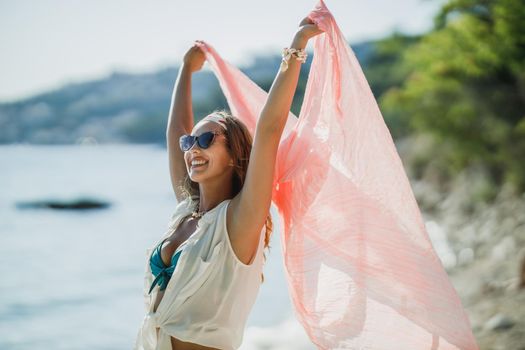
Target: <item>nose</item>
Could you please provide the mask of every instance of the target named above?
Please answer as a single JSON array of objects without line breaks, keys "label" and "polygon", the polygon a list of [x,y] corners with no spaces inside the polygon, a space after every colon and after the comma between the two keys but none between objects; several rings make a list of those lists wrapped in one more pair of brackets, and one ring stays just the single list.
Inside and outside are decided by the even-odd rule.
[{"label": "nose", "polygon": [[189,152],[192,157],[194,157],[199,153],[201,152],[201,148],[198,146],[198,142],[195,142],[190,148],[187,152]]},{"label": "nose", "polygon": [[195,141],[188,151],[192,151],[193,150],[195,146],[198,146],[198,142],[196,141]]},{"label": "nose", "polygon": [[195,148],[195,150],[198,149],[200,150],[200,147],[198,147],[198,143],[197,140],[194,140],[194,142],[190,148],[190,149],[187,150],[187,152],[192,152]]}]

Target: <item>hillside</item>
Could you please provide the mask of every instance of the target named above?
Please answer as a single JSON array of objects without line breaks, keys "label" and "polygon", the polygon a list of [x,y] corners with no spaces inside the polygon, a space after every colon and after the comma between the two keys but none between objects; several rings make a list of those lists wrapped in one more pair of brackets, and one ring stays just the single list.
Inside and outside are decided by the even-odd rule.
[{"label": "hillside", "polygon": [[[67,85],[57,90],[43,93],[17,102],[0,104],[0,144],[15,143],[48,144],[68,144],[81,142],[86,139],[94,140],[99,143],[164,143],[165,129],[172,91],[179,67],[170,67],[148,74],[135,74],[116,72],[103,79]],[[216,108],[227,108],[226,102],[219,88],[218,82],[210,70],[197,72],[194,76],[192,89],[195,117],[198,118]],[[240,69],[267,92],[280,65],[280,55],[273,56],[255,57],[254,63]],[[311,61],[311,57],[302,68],[303,72],[292,111],[298,113],[309,66]],[[359,60],[366,63],[373,47],[372,43],[366,42],[353,46]]]}]

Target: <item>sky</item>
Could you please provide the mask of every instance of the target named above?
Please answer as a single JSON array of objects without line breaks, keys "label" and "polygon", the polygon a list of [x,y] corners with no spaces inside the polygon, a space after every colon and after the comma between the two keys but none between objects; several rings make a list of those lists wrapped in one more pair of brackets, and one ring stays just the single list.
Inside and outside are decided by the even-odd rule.
[{"label": "sky", "polygon": [[[0,102],[11,102],[70,83],[103,78],[115,71],[136,73],[149,72],[179,64],[186,51],[196,39],[203,40],[215,47],[223,58],[239,66],[250,63],[254,55],[280,53],[283,47],[289,46],[300,21],[312,10],[318,0],[194,0],[190,1],[164,0],[0,0]],[[421,33],[430,29],[434,17],[444,0],[324,0],[350,44],[383,37],[395,30],[405,33]]]}]

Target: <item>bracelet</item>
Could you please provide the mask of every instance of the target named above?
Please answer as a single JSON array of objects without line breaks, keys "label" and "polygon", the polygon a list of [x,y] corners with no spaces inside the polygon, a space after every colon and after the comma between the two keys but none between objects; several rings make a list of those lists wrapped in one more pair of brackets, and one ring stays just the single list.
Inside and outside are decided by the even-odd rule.
[{"label": "bracelet", "polygon": [[287,70],[289,61],[292,56],[294,57],[302,63],[305,63],[307,56],[307,55],[304,49],[287,48],[287,47],[283,49],[282,54],[282,60],[281,64],[280,69],[283,72]]}]

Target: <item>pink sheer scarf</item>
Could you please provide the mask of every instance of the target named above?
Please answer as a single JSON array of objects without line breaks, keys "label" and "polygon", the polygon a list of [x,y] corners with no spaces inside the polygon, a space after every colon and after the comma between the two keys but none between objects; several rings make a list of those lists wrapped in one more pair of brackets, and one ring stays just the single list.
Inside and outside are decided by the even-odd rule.
[{"label": "pink sheer scarf", "polygon": [[[287,281],[296,316],[312,342],[322,349],[478,349],[466,314],[460,300],[431,244],[403,166],[370,88],[357,60],[329,11],[321,0],[308,16],[325,32],[313,38],[314,54],[299,119],[290,112],[278,151],[273,198],[282,220],[284,232],[281,236]],[[238,69],[223,60],[209,43],[201,45],[227,99],[231,112],[242,120],[253,135],[257,119],[268,95]]]}]

